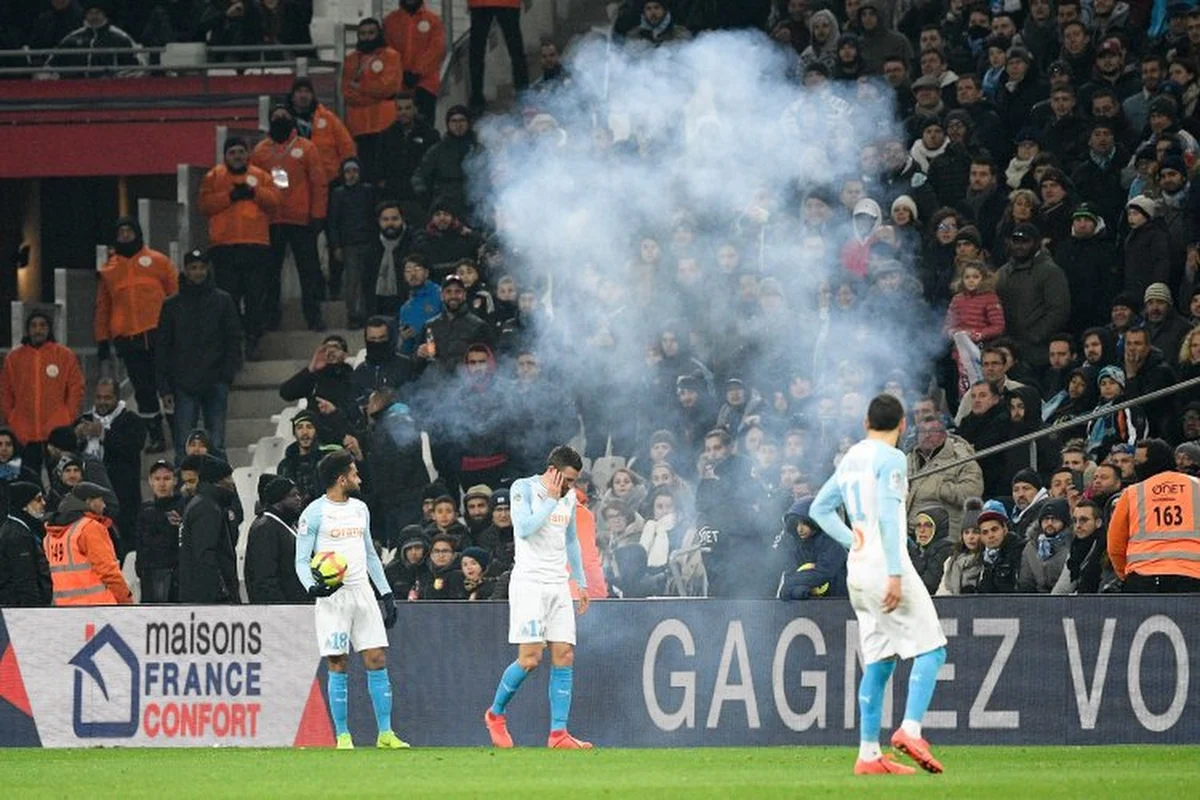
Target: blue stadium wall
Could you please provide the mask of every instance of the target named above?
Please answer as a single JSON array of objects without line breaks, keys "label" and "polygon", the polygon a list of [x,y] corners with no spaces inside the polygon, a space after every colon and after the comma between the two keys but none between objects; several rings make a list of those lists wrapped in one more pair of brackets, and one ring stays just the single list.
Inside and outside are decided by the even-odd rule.
[{"label": "blue stadium wall", "polygon": [[[330,739],[310,606],[9,610],[0,615],[0,746],[321,746]],[[855,690],[860,673],[856,622],[845,599],[805,603],[693,601],[611,601],[595,604],[580,620],[572,730],[602,747],[849,744],[855,741]],[[937,600],[949,653],[925,727],[932,741],[977,744],[1199,743],[1200,616],[1195,596],[1113,597],[986,597]],[[507,610],[505,603],[404,604],[392,635],[389,665],[394,687],[396,730],[415,745],[487,745],[481,721],[499,675],[516,653],[506,642]],[[519,745],[543,744],[548,722],[545,669],[528,681],[509,709],[510,727]],[[359,663],[351,673],[351,727],[357,741],[371,743],[375,726]],[[884,725],[899,724],[908,671],[903,665],[894,676]]]}]

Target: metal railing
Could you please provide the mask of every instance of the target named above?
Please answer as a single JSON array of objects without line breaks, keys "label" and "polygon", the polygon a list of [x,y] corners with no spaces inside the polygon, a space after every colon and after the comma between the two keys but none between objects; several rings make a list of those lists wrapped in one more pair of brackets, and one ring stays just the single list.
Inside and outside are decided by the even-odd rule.
[{"label": "metal railing", "polygon": [[1031,464],[1036,464],[1036,443],[1040,440],[1055,435],[1065,429],[1076,427],[1130,408],[1136,407],[1169,397],[1192,388],[1200,388],[1200,375],[1140,396],[1075,417],[981,450],[972,455],[939,465],[922,469],[910,477],[910,481],[919,479],[961,467],[969,463],[1025,445],[1030,445]]},{"label": "metal railing", "polygon": [[[19,61],[29,62],[27,66],[0,67],[0,77],[44,79],[62,76],[142,77],[153,74],[182,74],[206,72],[210,70],[289,69],[301,75],[307,74],[313,67],[340,68],[341,62],[323,61],[317,57],[318,46],[308,45],[203,46],[202,50],[182,49],[170,45],[163,47],[103,48],[64,48],[0,50],[0,63]],[[136,64],[109,64],[57,65],[46,60],[58,57],[73,60],[94,56],[117,56],[132,55]],[[237,61],[209,60],[213,55],[237,55]],[[204,60],[192,61],[185,57],[188,52],[202,52]],[[292,58],[277,60],[270,58],[273,54],[285,55],[294,54]],[[162,55],[181,56],[162,64]],[[159,63],[153,63],[155,55]]]}]

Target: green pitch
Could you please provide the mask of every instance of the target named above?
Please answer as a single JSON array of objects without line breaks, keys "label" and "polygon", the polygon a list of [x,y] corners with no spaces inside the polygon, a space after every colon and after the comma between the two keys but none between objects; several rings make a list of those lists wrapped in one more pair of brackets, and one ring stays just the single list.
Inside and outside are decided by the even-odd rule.
[{"label": "green pitch", "polygon": [[14,798],[49,797],[247,798],[354,797],[532,797],[634,797],[645,800],[669,797],[815,797],[935,798],[939,797],[1002,798],[1173,798],[1193,796],[1200,781],[1200,747],[1132,746],[1124,747],[938,747],[947,774],[855,779],[850,773],[856,751],[851,748],[752,748],[554,752],[531,747],[503,753],[487,749],[437,748],[384,752],[363,748],[354,751],[198,749],[188,750],[0,750],[0,772],[4,777],[4,795]]}]

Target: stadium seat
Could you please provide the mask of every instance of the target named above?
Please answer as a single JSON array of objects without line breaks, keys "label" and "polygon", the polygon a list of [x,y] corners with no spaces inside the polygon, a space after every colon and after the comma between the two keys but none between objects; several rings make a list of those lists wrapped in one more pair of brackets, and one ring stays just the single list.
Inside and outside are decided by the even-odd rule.
[{"label": "stadium seat", "polygon": [[253,447],[251,467],[266,472],[274,472],[282,459],[292,439],[278,436],[271,436],[260,439]]},{"label": "stadium seat", "polygon": [[249,528],[255,518],[255,506],[257,502],[258,492],[257,486],[259,477],[264,471],[253,467],[236,468],[233,472],[233,478],[243,510],[243,521],[240,526],[236,548],[238,581],[241,588],[242,601],[247,602],[248,598],[246,594],[244,572],[246,546]]}]

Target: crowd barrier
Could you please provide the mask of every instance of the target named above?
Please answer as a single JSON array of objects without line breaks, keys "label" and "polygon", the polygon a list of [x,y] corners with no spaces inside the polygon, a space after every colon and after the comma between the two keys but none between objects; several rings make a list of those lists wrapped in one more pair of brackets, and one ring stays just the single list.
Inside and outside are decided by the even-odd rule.
[{"label": "crowd barrier", "polygon": [[[300,606],[7,609],[0,614],[0,746],[320,746],[333,744],[310,607]],[[848,744],[855,742],[856,688],[861,669],[856,622],[844,598],[802,603],[683,600],[598,602],[580,619],[572,730],[602,746],[694,746]],[[964,744],[1200,743],[1200,700],[1190,672],[1200,665],[1198,598],[1187,596],[949,598],[935,601],[950,645],[925,727],[934,742]],[[504,603],[417,603],[402,605],[389,656],[397,731],[415,745],[486,745],[481,719],[501,672],[516,652],[506,641],[508,611]],[[545,669],[528,681],[509,709],[510,726],[518,744],[543,744],[548,720]],[[360,663],[351,671],[351,729],[364,744],[374,739],[374,723]],[[894,676],[884,713],[885,729],[900,722],[908,670],[902,665]]]}]

